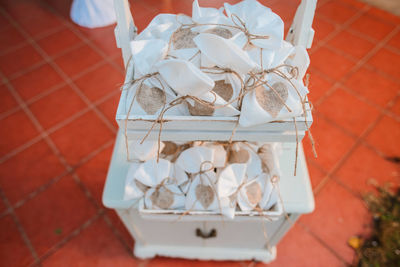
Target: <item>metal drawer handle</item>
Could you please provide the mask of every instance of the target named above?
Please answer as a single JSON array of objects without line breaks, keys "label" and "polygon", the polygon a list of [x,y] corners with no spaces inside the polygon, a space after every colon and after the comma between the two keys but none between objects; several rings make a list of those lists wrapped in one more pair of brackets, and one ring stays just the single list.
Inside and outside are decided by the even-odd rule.
[{"label": "metal drawer handle", "polygon": [[216,229],[212,229],[209,233],[205,233],[199,228],[197,228],[196,231],[196,236],[199,237],[206,239],[215,237],[217,236],[217,232]]}]

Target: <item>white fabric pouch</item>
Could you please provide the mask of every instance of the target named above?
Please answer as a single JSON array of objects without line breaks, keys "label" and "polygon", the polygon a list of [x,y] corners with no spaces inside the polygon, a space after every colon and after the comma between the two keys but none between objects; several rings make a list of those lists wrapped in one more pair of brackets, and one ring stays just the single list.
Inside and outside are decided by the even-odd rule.
[{"label": "white fabric pouch", "polygon": [[[137,140],[128,140],[129,159],[135,161],[146,161],[151,159],[156,158],[158,150],[158,142],[156,141],[144,141],[141,145],[141,141]],[[164,143],[160,141],[160,150],[161,152],[164,148]]]},{"label": "white fabric pouch", "polygon": [[150,187],[144,194],[144,199],[145,207],[149,209],[180,209],[184,207],[185,199],[185,195],[180,189],[178,185],[184,182],[188,179],[181,171],[177,176],[173,164],[166,160],[160,158],[158,164],[156,159],[151,159],[139,165],[134,175],[135,179],[144,185]]},{"label": "white fabric pouch", "polygon": [[279,199],[279,195],[278,188],[272,183],[270,175],[266,175],[264,182],[263,194],[262,199],[260,203],[260,207],[264,210],[268,210],[272,207],[277,203]]},{"label": "white fabric pouch", "polygon": [[262,172],[262,164],[260,159],[256,152],[257,152],[257,147],[249,143],[241,142],[237,142],[232,144],[232,146],[228,149],[227,156],[227,161],[229,164],[240,163],[248,165],[246,169],[246,174],[248,181],[250,181],[258,177]]},{"label": "white fabric pouch", "polygon": [[219,36],[214,34],[206,33],[201,33],[195,37],[194,41],[202,53],[211,61],[217,66],[223,68],[227,68],[236,71],[240,75],[245,75],[257,66],[243,50],[232,41]]},{"label": "white fabric pouch", "polygon": [[299,81],[295,79],[291,79],[291,84],[285,79],[273,73],[266,75],[264,79],[270,85],[260,85],[245,95],[242,103],[242,107],[239,122],[240,125],[246,127],[259,124],[301,116],[303,113],[302,99],[308,92],[307,88]]},{"label": "white fabric pouch", "polygon": [[[281,46],[284,35],[284,24],[282,20],[278,15],[274,13],[268,8],[259,3],[255,0],[247,0],[234,5],[224,3],[225,10],[229,18],[231,18],[239,27],[243,22],[248,31],[252,36],[250,43],[258,47],[268,49],[275,49]],[[259,37],[268,36],[268,38],[256,38]],[[245,36],[244,32],[240,33]],[[236,18],[239,17],[241,21]]]},{"label": "white fabric pouch", "polygon": [[263,172],[267,174],[271,177],[277,177],[278,179],[281,177],[281,173],[279,161],[279,156],[281,153],[281,144],[279,143],[269,143],[267,144],[262,144],[258,149],[257,153],[261,159]]}]

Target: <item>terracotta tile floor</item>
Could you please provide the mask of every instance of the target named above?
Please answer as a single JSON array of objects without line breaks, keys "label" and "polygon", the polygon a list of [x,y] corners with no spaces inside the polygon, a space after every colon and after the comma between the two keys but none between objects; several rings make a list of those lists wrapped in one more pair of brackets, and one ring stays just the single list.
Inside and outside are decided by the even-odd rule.
[{"label": "terracotta tile floor", "polygon": [[[116,47],[113,34],[114,26],[92,30],[84,29],[73,24],[68,17],[71,0],[0,0],[0,235],[0,266],[40,265],[47,266],[181,266],[201,265],[221,266],[216,262],[192,262],[184,260],[160,258],[144,261],[132,257],[133,242],[113,211],[107,210],[101,204],[102,190],[117,128],[113,118],[124,73],[120,52]],[[278,258],[271,266],[342,266],[352,262],[354,253],[345,243],[350,236],[368,233],[369,215],[361,199],[362,194],[373,189],[368,183],[372,177],[380,183],[389,182],[399,185],[400,167],[385,158],[400,155],[400,18],[354,0],[323,0],[318,3],[314,27],[316,31],[315,41],[311,50],[311,98],[314,102],[315,122],[312,128],[316,139],[319,155],[318,160],[312,157],[307,139],[305,145],[316,201],[315,213],[303,216],[278,246]],[[132,9],[139,30],[143,29],[158,12],[191,13],[191,0],[158,0],[144,1],[134,0]],[[262,1],[283,17],[288,29],[299,0],[266,0]],[[202,5],[219,6],[222,1],[201,0]],[[223,266],[246,266],[254,263],[244,262],[240,263],[225,262]]]}]

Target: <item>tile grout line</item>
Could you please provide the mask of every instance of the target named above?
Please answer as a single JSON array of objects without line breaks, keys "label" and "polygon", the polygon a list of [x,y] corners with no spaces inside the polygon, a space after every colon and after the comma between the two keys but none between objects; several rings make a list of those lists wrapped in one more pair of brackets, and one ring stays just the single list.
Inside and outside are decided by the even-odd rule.
[{"label": "tile grout line", "polygon": [[[400,26],[396,26],[393,30],[362,58],[341,78],[341,80],[345,79],[356,71],[368,60],[382,47],[400,30]],[[332,178],[332,174],[338,169],[339,169],[349,156],[355,149],[361,141],[360,140],[363,136],[369,133],[368,131],[371,127],[367,127],[367,129],[357,138],[352,146],[332,168],[328,172],[327,177],[322,180],[314,190],[316,196],[328,181]],[[317,106],[321,103],[337,89],[340,85],[340,80],[338,80],[332,86],[324,95],[320,97],[318,101],[313,105]],[[382,112],[375,121],[370,124],[373,128],[379,121],[383,117]]]},{"label": "tile grout line", "polygon": [[95,215],[94,215],[74,230],[67,236],[65,237],[54,245],[54,246],[49,249],[39,258],[40,262],[44,261],[60,249],[65,245],[71,240],[77,237],[83,231],[92,225],[95,221],[99,220],[103,215],[104,217],[104,211],[98,210],[97,211]]},{"label": "tile grout line", "polygon": [[39,264],[40,266],[40,261],[36,251],[26,232],[21,223],[17,215],[11,205],[8,199],[5,195],[3,191],[0,188],[0,198],[2,199],[8,210],[10,210],[10,214],[25,244],[28,248],[34,261],[34,264]]},{"label": "tile grout line", "polygon": [[[316,196],[330,180],[332,180],[337,183],[348,192],[357,198],[360,197],[354,191],[338,182],[335,174],[340,168],[357,147],[361,144],[363,140],[374,128],[383,117],[384,115],[382,112],[364,131],[355,141],[348,151],[342,157],[329,171],[325,178],[319,183],[313,191]],[[400,26],[397,26],[391,33],[378,44],[376,46],[378,50],[381,47],[399,30]],[[364,58],[360,60],[361,63],[363,59],[368,61],[368,56],[372,56],[374,53],[374,49],[367,54]],[[320,237],[313,232],[307,225],[304,225],[312,235],[313,234],[316,238],[320,239]],[[389,106],[396,101],[394,99],[387,105]],[[324,242],[323,240],[320,241]],[[332,249],[334,248],[329,248]]]},{"label": "tile grout line", "polygon": [[[46,130],[42,131],[47,133],[47,135],[50,135],[76,119],[89,112],[91,108],[87,107],[86,107],[67,118]],[[39,135],[19,147],[16,148],[0,158],[0,164],[4,163],[6,161],[22,151],[26,149],[40,141],[43,140],[43,136],[42,138],[40,134]],[[116,92],[111,92],[110,94],[106,95],[95,102],[94,101],[95,105],[100,105],[102,104],[112,97],[118,93]],[[25,104],[27,103],[24,103],[20,104],[20,110],[24,111],[23,110],[22,106],[24,106],[29,107]],[[10,86],[13,86],[8,83],[6,83]]]},{"label": "tile grout line", "polygon": [[[32,199],[38,195],[40,193],[44,191],[59,180],[66,176],[70,175],[73,173],[82,166],[102,152],[106,149],[110,147],[114,142],[114,140],[110,140],[110,141],[106,143],[98,148],[94,150],[88,155],[82,159],[79,163],[73,166],[71,170],[66,170],[62,173],[52,178],[46,183],[43,184],[38,188],[34,191],[30,192],[26,197],[19,200],[13,205],[11,205],[13,209],[16,209],[22,206],[28,201]],[[1,218],[8,214],[10,212],[7,210],[3,211],[5,212],[0,213],[0,218]]]},{"label": "tile grout line", "polygon": [[[29,99],[24,100],[28,106],[41,99],[65,86],[68,86],[67,82],[63,80],[59,83],[34,96],[29,98]],[[108,63],[105,60],[93,65],[82,71],[78,74],[70,78],[75,81],[76,80],[93,71],[95,71]],[[1,120],[19,111],[21,107],[14,107],[16,108],[9,109],[9,110],[2,113],[0,113],[0,120]],[[5,78],[1,85],[3,85],[3,87],[7,80],[8,81],[12,84],[12,80]],[[100,103],[95,103],[95,105],[102,104]],[[112,94],[114,92],[112,92],[108,94]]]},{"label": "tile grout line", "polygon": [[[121,73],[125,75],[125,69],[121,70],[121,67],[116,63],[105,53],[100,49],[97,45],[93,44],[92,40],[86,37],[82,32],[77,29],[76,29],[75,25],[68,21],[63,17],[60,15],[63,25],[65,26],[75,34],[86,44],[90,47],[105,60],[116,68],[121,71]],[[46,3],[45,4],[48,9],[52,10],[55,13],[59,14],[59,12],[52,7]],[[116,45],[117,47],[116,41],[115,39],[115,46]],[[114,34],[113,36],[114,40],[115,38]]]},{"label": "tile grout line", "polygon": [[[78,176],[75,174],[74,173],[74,177],[76,181],[76,182],[82,186],[84,191],[87,191],[84,193],[89,193],[88,197],[90,198],[90,193],[80,180]],[[105,57],[107,61],[113,65],[115,65],[119,68],[117,69],[122,69],[114,62],[113,57],[106,57],[106,56],[101,50],[100,52],[102,53],[98,53],[102,55],[103,55],[104,59]],[[93,49],[93,46],[88,39],[85,41],[89,41],[88,44],[90,44]],[[98,50],[96,46],[94,50],[97,52],[99,52],[99,48]],[[113,228],[114,232],[117,231],[118,231],[114,226]],[[75,31],[75,29],[71,28],[71,30]],[[115,128],[113,126],[113,128],[115,132]],[[108,119],[106,119],[107,121],[108,123]],[[98,204],[95,202],[94,200],[95,204]],[[45,55],[44,58],[46,59]],[[79,35],[81,35],[80,32]],[[71,82],[73,81],[71,80],[70,80]],[[125,71],[120,71],[123,72]],[[77,89],[79,90],[78,87]],[[35,48],[37,48],[36,46]],[[68,76],[67,78],[69,78]],[[124,243],[123,245],[125,245]]]},{"label": "tile grout line", "polygon": [[[58,158],[67,170],[67,171],[72,173],[73,179],[80,189],[82,190],[86,197],[96,209],[98,213],[103,213],[102,209],[97,203],[94,199],[90,192],[83,184],[79,178],[74,172],[74,168],[70,166],[53,142],[47,133],[43,128],[34,115],[29,109],[18,94],[18,93],[12,90],[12,86],[7,83],[8,87],[22,107],[22,108],[34,124],[40,133],[43,139],[49,146],[53,152]],[[38,258],[36,254],[36,256],[41,264],[41,258]],[[24,230],[21,224],[20,226],[22,230]],[[26,234],[26,239],[30,242],[27,236]],[[28,246],[31,245],[33,244],[27,243]]]},{"label": "tile grout line", "polygon": [[[28,43],[26,39],[24,36],[24,40],[21,42],[9,48],[0,51],[0,56],[6,55],[6,54],[14,52],[19,49],[24,47],[25,46],[29,45],[29,41]],[[59,26],[59,27],[38,35],[36,36],[32,36],[30,37],[36,40],[39,41],[45,38],[62,31],[62,30],[66,28],[63,26]],[[13,27],[15,28],[16,27],[12,25],[12,27]]]},{"label": "tile grout line", "polygon": [[[20,25],[13,21],[10,22],[26,37],[28,41],[44,59],[49,65],[53,67],[53,68],[67,83],[80,97],[94,112],[113,133],[116,133],[116,130],[113,124],[108,121],[108,120],[93,104],[80,90],[67,74],[60,68],[36,42],[36,41],[31,38]],[[0,7],[0,12],[9,20],[11,19],[9,15]]]},{"label": "tile grout line", "polygon": [[321,103],[329,96],[338,88],[342,85],[341,81],[348,79],[349,76],[353,74],[363,66],[364,66],[366,62],[380,50],[388,40],[398,32],[400,27],[398,26],[390,33],[380,42],[373,48],[362,58],[348,71],[347,71],[345,75],[340,78],[340,80],[337,80],[328,91],[315,102],[314,105],[317,106]]}]

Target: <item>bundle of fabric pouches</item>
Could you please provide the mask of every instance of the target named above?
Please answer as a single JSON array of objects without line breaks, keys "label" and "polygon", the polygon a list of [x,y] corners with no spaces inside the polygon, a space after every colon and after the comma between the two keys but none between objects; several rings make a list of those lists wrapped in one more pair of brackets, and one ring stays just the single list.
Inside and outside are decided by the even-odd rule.
[{"label": "bundle of fabric pouches", "polygon": [[235,5],[225,4],[223,8],[201,8],[195,0],[191,17],[185,15],[161,14],[155,17],[148,26],[131,43],[132,59],[134,67],[134,79],[127,88],[126,107],[128,114],[161,116],[168,115],[193,116],[238,116],[239,124],[244,127],[305,115],[304,105],[308,91],[303,82],[303,78],[309,65],[309,58],[305,48],[301,46],[295,46],[283,40],[284,34],[284,24],[280,17],[264,6],[254,0],[243,1]]},{"label": "bundle of fabric pouches", "polygon": [[[156,122],[169,115],[237,117],[240,126],[245,127],[305,115],[305,102],[308,91],[302,80],[310,63],[305,47],[295,46],[283,40],[284,24],[280,17],[255,0],[247,0],[234,5],[226,4],[220,9],[200,7],[197,0],[193,4],[192,17],[184,15],[160,14],[131,42],[132,62],[134,69],[133,81],[126,87],[126,105],[127,115],[153,115]],[[280,176],[277,158],[278,144],[261,144],[241,142],[227,143],[198,142],[181,143],[145,141],[141,143],[130,140],[127,144],[129,157],[134,160],[127,176],[124,199],[142,199],[145,207],[149,209],[157,209],[218,212],[232,219],[237,211],[255,211],[271,209],[278,201],[276,182]],[[161,150],[160,159],[156,156]]]},{"label": "bundle of fabric pouches", "polygon": [[266,211],[274,207],[279,199],[279,194],[277,185],[280,175],[278,158],[280,149],[279,143],[266,143],[260,144],[244,142],[222,143],[197,141],[185,143],[162,142],[160,158],[157,163],[157,149],[158,145],[156,141],[146,141],[142,144],[138,141],[129,141],[131,156],[134,161],[131,165],[126,178],[124,200],[143,200],[144,209],[157,209],[190,211],[211,211],[222,214],[229,218],[234,218],[236,210],[247,212],[252,211]]}]

